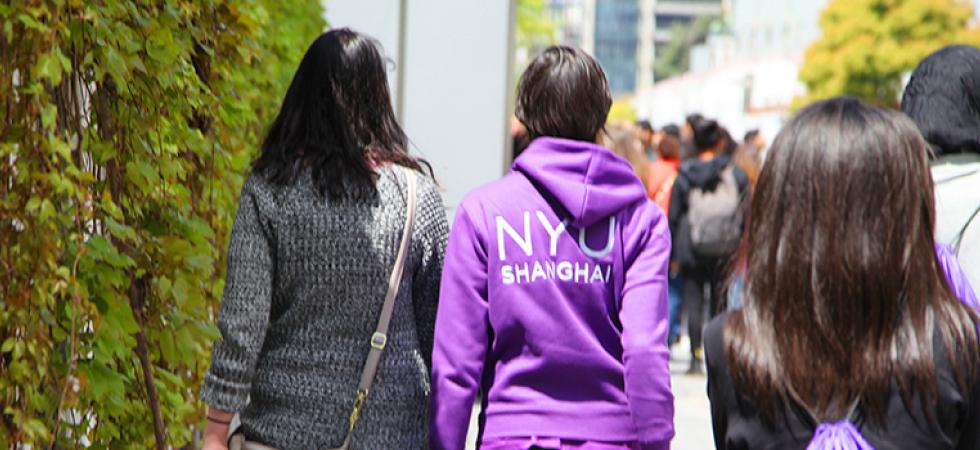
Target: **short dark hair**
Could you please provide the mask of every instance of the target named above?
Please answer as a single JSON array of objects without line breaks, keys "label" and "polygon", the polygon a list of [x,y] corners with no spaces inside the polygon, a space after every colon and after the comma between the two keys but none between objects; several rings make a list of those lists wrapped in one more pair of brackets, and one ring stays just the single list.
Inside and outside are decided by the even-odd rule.
[{"label": "short dark hair", "polygon": [[553,46],[546,49],[532,61],[521,77],[518,88],[516,108],[516,116],[525,126],[531,139],[547,136],[593,142],[604,127],[612,102],[607,79],[601,67],[592,57],[582,50],[566,46]]},{"label": "short dark hair", "polygon": [[642,130],[653,132],[654,130],[651,124],[648,120],[640,120],[636,122],[637,127]]},{"label": "short dark hair", "polygon": [[726,132],[715,120],[706,119],[702,119],[692,124],[693,136],[693,140],[697,150],[701,151],[713,149],[718,144],[719,140],[723,139]]},{"label": "short dark hair", "polygon": [[675,138],[680,139],[680,129],[677,125],[673,124],[668,124],[661,128],[661,132],[667,135],[671,136]]},{"label": "short dark hair", "polygon": [[752,142],[753,141],[758,137],[760,133],[759,129],[753,129],[745,133],[743,141],[743,144],[747,144]]},{"label": "short dark hair", "polygon": [[686,124],[690,126],[693,129],[700,122],[704,120],[704,118],[701,114],[697,113],[693,113],[686,116],[685,119]]},{"label": "short dark hair", "polygon": [[901,104],[901,110],[912,119],[937,153],[955,153],[965,151],[980,153],[980,77],[980,48],[963,45],[946,47],[926,57],[914,70],[904,92]]}]

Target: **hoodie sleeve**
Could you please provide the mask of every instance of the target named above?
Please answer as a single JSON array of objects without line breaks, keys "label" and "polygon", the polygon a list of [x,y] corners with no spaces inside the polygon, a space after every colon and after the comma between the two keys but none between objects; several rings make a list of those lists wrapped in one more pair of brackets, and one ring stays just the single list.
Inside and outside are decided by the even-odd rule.
[{"label": "hoodie sleeve", "polygon": [[489,343],[489,332],[487,278],[488,264],[486,240],[481,227],[474,223],[464,204],[459,207],[449,239],[440,292],[440,298],[435,328],[435,340],[432,361],[433,375],[430,414],[430,447],[435,450],[456,450],[464,448],[467,432],[476,395],[479,389],[486,354]]},{"label": "hoodie sleeve", "polygon": [[623,331],[622,340],[625,371],[625,388],[633,418],[639,432],[640,443],[644,449],[667,449],[673,436],[674,398],[671,390],[667,341],[668,328],[667,273],[671,247],[670,235],[665,216],[649,202],[639,209],[626,229],[632,231],[624,234],[626,269],[620,314]]}]

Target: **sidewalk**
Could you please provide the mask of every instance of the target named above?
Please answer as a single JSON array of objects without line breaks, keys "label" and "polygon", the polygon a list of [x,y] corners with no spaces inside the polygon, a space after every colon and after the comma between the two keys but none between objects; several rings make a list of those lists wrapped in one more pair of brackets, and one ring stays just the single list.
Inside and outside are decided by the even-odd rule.
[{"label": "sidewalk", "polygon": [[[672,380],[672,386],[675,397],[675,425],[676,435],[671,446],[671,450],[709,450],[714,448],[711,425],[710,407],[706,392],[706,379],[704,375],[685,375],[690,363],[689,342],[685,335],[678,344],[674,345],[670,365]],[[478,406],[474,411],[467,450],[475,450],[476,416],[478,412]]]},{"label": "sidewalk", "polygon": [[672,378],[672,386],[675,397],[675,428],[676,434],[671,446],[671,450],[708,450],[714,448],[711,424],[710,407],[706,392],[706,377],[702,375],[686,375],[690,362],[689,340],[684,335],[678,344],[673,347],[670,365]]}]

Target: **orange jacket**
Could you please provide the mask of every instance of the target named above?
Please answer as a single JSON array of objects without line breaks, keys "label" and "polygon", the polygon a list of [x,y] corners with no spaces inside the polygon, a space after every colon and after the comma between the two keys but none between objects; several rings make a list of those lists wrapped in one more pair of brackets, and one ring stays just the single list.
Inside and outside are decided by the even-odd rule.
[{"label": "orange jacket", "polygon": [[676,159],[667,160],[661,159],[650,164],[646,184],[648,197],[661,207],[666,216],[667,213],[668,215],[672,189],[679,170],[680,161]]}]

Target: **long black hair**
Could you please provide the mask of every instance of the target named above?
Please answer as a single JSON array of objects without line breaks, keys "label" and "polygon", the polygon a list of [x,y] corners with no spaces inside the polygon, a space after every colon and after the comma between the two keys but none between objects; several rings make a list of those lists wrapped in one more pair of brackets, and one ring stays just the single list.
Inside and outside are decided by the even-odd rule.
[{"label": "long black hair", "polygon": [[936,400],[939,380],[934,338],[944,345],[960,387],[967,393],[975,382],[978,347],[975,315],[953,295],[935,253],[933,235],[935,215],[926,143],[910,119],[895,111],[869,106],[853,98],[838,98],[816,103],[800,111],[776,137],[752,198],[751,216],[736,265],[744,268],[743,308],[728,317],[724,337],[727,359],[737,388],[760,407],[767,418],[776,419],[788,400],[793,400],[824,422],[841,419],[854,400],[859,399],[862,410],[879,425],[885,422],[893,380],[907,406],[920,403],[928,419]]},{"label": "long black hair", "polygon": [[263,143],[261,154],[252,169],[274,184],[284,185],[291,184],[306,170],[310,169],[314,184],[320,194],[335,199],[349,197],[364,199],[376,194],[376,167],[392,162],[421,172],[424,165],[431,176],[431,167],[423,161],[410,156],[407,151],[408,139],[396,119],[392,108],[385,70],[385,62],[374,39],[346,28],[324,32],[312,44],[304,56],[288,89],[277,117],[273,122]]}]

